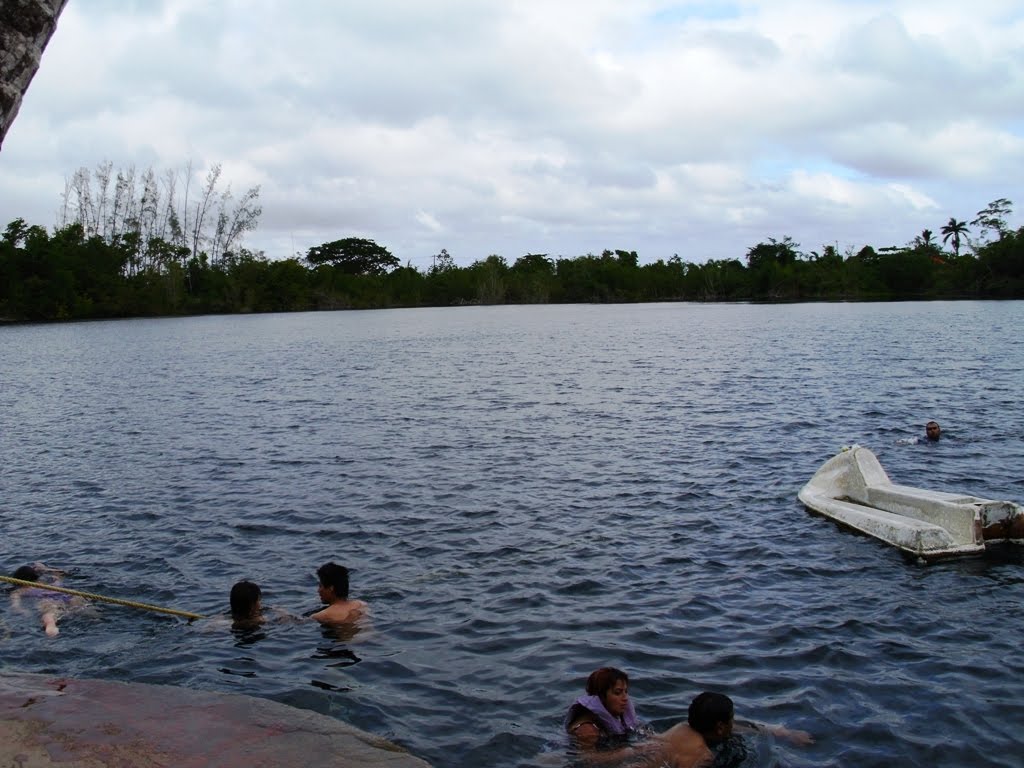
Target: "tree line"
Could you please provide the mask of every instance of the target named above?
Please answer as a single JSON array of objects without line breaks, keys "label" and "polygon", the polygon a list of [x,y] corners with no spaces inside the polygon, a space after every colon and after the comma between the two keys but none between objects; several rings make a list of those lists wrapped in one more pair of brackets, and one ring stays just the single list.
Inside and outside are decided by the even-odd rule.
[{"label": "tree line", "polygon": [[106,163],[91,175],[82,170],[68,181],[58,225],[53,231],[18,219],[8,224],[0,241],[0,318],[14,322],[143,316],[495,304],[669,301],[739,301],[878,300],[949,298],[1024,298],[1024,226],[1014,231],[1006,225],[1013,206],[1006,198],[993,201],[969,223],[952,218],[935,233],[927,228],[904,246],[840,251],[832,244],[806,253],[790,237],[770,238],[749,248],[743,258],[690,263],[677,256],[640,265],[637,252],[617,249],[573,257],[525,254],[511,263],[496,253],[460,268],[445,249],[432,257],[431,267],[421,270],[401,262],[374,240],[348,237],[310,248],[305,256],[274,260],[241,246],[243,235],[255,228],[260,214],[258,186],[235,200],[229,190],[219,191],[220,167],[215,165],[199,190],[190,190],[190,175],[117,172]]}]

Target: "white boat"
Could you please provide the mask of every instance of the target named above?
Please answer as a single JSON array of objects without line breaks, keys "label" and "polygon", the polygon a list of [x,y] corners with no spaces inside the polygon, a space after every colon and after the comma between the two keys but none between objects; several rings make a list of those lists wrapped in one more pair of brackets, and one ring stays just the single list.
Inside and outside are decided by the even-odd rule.
[{"label": "white boat", "polygon": [[893,483],[873,453],[866,448],[855,445],[843,450],[824,464],[798,494],[799,500],[810,510],[893,545],[907,553],[925,559],[983,553],[988,544],[1006,542],[1024,544],[1024,508],[1014,502],[985,499],[968,495],[927,490]]}]

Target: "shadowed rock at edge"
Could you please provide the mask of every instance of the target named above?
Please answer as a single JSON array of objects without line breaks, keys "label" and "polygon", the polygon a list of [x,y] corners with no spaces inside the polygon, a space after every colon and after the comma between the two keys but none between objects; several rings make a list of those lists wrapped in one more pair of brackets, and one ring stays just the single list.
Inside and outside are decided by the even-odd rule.
[{"label": "shadowed rock at edge", "polygon": [[266,700],[240,695],[194,691],[168,686],[71,679],[36,674],[0,673],[0,765],[24,768],[98,768],[106,766],[197,768],[204,766],[259,768],[301,765],[307,767],[430,768],[429,764],[387,741],[323,715]]}]

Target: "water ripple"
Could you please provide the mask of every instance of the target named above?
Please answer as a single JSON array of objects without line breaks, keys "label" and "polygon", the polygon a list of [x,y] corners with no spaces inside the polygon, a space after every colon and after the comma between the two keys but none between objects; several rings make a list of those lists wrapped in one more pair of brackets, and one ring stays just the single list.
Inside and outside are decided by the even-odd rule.
[{"label": "water ripple", "polygon": [[[559,719],[593,667],[611,663],[629,670],[639,714],[662,729],[681,719],[693,694],[709,687],[730,693],[742,717],[809,730],[818,742],[804,749],[764,736],[746,738],[743,766],[1017,766],[1024,707],[1024,663],[1017,658],[1024,619],[1024,552],[1012,547],[975,559],[922,566],[804,510],[794,496],[812,472],[844,444],[869,445],[895,481],[1024,501],[1021,302],[747,306],[690,305],[507,307],[199,318],[0,328],[0,519],[9,533],[0,546],[7,569],[38,558],[69,566],[72,587],[203,613],[223,612],[231,583],[249,577],[263,585],[265,602],[302,616],[317,607],[315,566],[331,558],[351,566],[353,591],[372,604],[372,628],[356,634],[332,633],[309,621],[268,624],[251,633],[103,604],[93,614],[68,617],[56,642],[43,643],[35,626],[3,609],[3,664],[31,671],[163,683],[262,696],[327,714],[401,743],[439,766],[561,765],[568,759]],[[915,443],[926,418],[942,421],[945,438],[935,446]]]}]

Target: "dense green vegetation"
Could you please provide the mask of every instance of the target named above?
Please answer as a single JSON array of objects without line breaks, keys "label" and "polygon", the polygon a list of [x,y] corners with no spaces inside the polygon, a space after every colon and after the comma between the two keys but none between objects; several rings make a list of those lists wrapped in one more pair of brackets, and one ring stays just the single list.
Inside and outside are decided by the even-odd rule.
[{"label": "dense green vegetation", "polygon": [[124,192],[120,220],[110,214],[113,197],[102,211],[88,209],[102,197],[81,189],[69,220],[52,232],[19,219],[8,224],[0,241],[0,319],[41,321],[112,317],[481,304],[668,301],[774,301],[1024,297],[1024,229],[1007,229],[1011,203],[1003,198],[984,208],[970,224],[952,218],[941,229],[941,242],[927,229],[905,246],[840,253],[833,246],[805,253],[788,237],[757,243],[741,259],[688,263],[677,256],[641,266],[636,251],[612,250],[569,258],[527,253],[510,264],[497,254],[460,268],[443,249],[426,271],[403,265],[385,248],[368,239],[346,238],[310,248],[305,259],[272,260],[237,246],[241,233],[256,226],[258,190],[250,190],[232,211],[229,193],[216,194],[217,168],[193,208],[178,216],[169,204],[161,215],[154,202],[153,174],[144,177],[140,197]]}]

